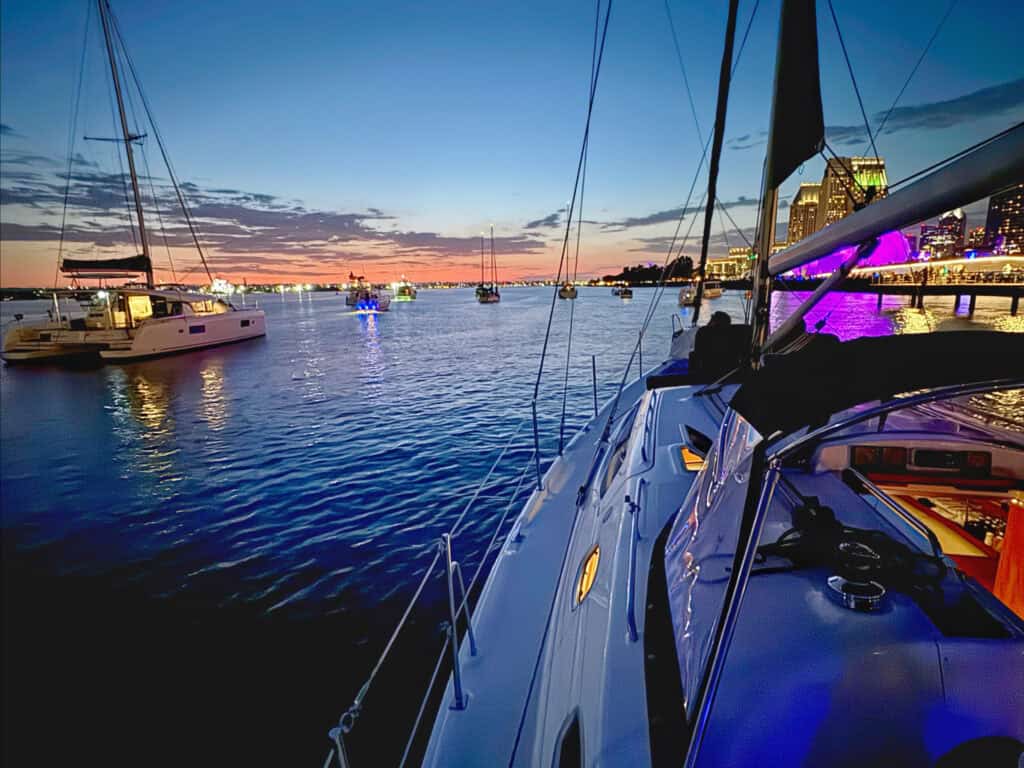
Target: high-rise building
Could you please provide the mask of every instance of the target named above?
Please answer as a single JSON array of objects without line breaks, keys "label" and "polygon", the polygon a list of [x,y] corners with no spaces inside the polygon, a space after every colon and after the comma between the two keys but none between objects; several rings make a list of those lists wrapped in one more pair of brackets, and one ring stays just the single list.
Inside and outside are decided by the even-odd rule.
[{"label": "high-rise building", "polygon": [[790,205],[787,232],[787,244],[792,245],[816,231],[816,221],[821,185],[812,183],[801,183],[799,188]]},{"label": "high-rise building", "polygon": [[820,187],[815,224],[815,231],[843,218],[864,205],[887,195],[888,185],[884,159],[872,157],[848,157],[828,159]]},{"label": "high-rise building", "polygon": [[966,227],[966,219],[961,209],[955,209],[940,216],[936,225],[922,225],[919,246],[921,252],[929,252],[932,259],[943,259],[961,256],[963,252]]},{"label": "high-rise building", "polygon": [[985,243],[997,253],[1004,254],[1024,254],[1024,183],[990,197],[985,229]]},{"label": "high-rise building", "polygon": [[969,230],[966,243],[966,248],[974,250],[983,248],[985,244],[985,226],[979,226]]}]

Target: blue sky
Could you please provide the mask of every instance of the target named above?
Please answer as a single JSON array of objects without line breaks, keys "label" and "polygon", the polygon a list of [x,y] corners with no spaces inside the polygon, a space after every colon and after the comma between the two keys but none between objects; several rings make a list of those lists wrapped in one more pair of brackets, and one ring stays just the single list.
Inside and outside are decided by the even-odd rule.
[{"label": "blue sky", "polygon": [[[112,2],[180,178],[195,184],[194,194],[230,218],[227,204],[249,208],[259,225],[240,215],[231,220],[242,228],[226,248],[210,247],[215,262],[225,274],[333,276],[354,265],[382,280],[398,270],[425,276],[470,274],[477,233],[494,222],[507,276],[552,274],[560,229],[525,226],[550,215],[569,199],[584,119],[595,11],[593,3],[379,2],[366,3],[308,2],[124,3]],[[601,273],[623,264],[661,258],[660,242],[674,227],[665,223],[621,228],[600,226],[677,208],[685,198],[700,150],[662,0],[617,1],[613,9],[594,115],[584,217],[597,223],[586,227],[583,272]],[[89,1],[7,0],[0,9],[0,120],[3,124],[3,284],[15,284],[54,270],[53,200],[13,195],[34,175],[58,172],[66,152],[70,107]],[[896,114],[877,146],[895,180],[1024,118],[1024,61],[1019,52],[1024,4],[960,1],[899,104],[919,109]],[[885,112],[947,7],[949,0],[834,2],[868,114]],[[758,196],[779,3],[765,0],[758,8],[731,94],[718,197],[725,202]],[[711,130],[725,16],[725,2],[669,0],[704,136]],[[862,123],[826,4],[819,3],[820,50],[826,124],[856,128]],[[78,134],[113,131],[94,9]],[[82,141],[74,148],[99,169],[116,172],[112,146]],[[131,248],[123,234],[75,238],[77,252]],[[783,187],[784,198],[802,181],[817,181],[822,162],[812,161]],[[294,241],[256,237],[272,227],[295,229]],[[730,209],[741,228],[753,225],[753,205]],[[288,216],[271,217],[263,205],[269,199]],[[740,32],[755,3],[740,4]],[[145,146],[156,176],[156,145]],[[843,154],[857,154],[860,146],[835,146]],[[97,217],[87,206],[72,215]]]}]

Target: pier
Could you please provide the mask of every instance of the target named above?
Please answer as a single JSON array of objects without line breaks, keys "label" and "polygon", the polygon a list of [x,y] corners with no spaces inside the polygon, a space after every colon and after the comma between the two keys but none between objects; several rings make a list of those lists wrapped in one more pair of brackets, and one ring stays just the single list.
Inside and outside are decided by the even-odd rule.
[{"label": "pier", "polygon": [[[1017,275],[1007,276],[1011,279],[998,279],[1001,275],[994,279],[979,280],[966,276],[958,276],[954,279],[931,281],[917,281],[867,278],[851,278],[839,287],[840,291],[854,293],[872,293],[877,295],[877,308],[881,310],[884,296],[890,295],[910,297],[910,307],[924,308],[926,299],[937,302],[940,297],[952,297],[954,311],[958,310],[964,298],[969,299],[968,314],[973,315],[978,297],[1002,297],[1008,299],[1008,307],[1010,315],[1018,315],[1021,299],[1024,294],[1024,277]],[[775,286],[776,290],[795,291],[812,291],[821,283],[821,279],[776,279]],[[726,287],[749,289],[749,281],[730,281]]]}]

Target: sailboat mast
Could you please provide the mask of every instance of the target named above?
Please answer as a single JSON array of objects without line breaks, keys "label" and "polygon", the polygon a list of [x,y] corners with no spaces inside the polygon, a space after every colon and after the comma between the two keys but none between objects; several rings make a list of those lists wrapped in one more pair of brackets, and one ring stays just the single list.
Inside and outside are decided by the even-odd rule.
[{"label": "sailboat mast", "polygon": [[729,6],[721,67],[711,156],[709,165],[707,201],[698,274],[700,278],[696,293],[693,326],[697,325],[702,302],[705,282],[705,275],[713,214],[717,199],[717,180],[725,127],[733,61],[733,50],[738,11],[738,0],[730,0]]},{"label": "sailboat mast", "polygon": [[490,247],[491,255],[492,277],[492,283],[497,289],[497,275],[495,254],[494,241],[494,229],[493,224],[490,227]]},{"label": "sailboat mast", "polygon": [[129,129],[120,82],[116,58],[112,41],[108,16],[109,10],[108,0],[97,0],[100,17],[110,66],[113,85],[116,97],[133,193],[142,250],[147,263],[146,270],[146,283],[148,288],[153,288],[154,280],[152,264],[146,234],[142,201],[131,143],[134,138]]},{"label": "sailboat mast", "polygon": [[481,262],[481,276],[480,283],[482,287],[485,280],[485,272],[484,249],[484,238],[483,233],[481,233],[480,240]]},{"label": "sailboat mast", "polygon": [[780,21],[767,149],[764,167],[760,218],[756,245],[757,259],[752,274],[752,298],[753,304],[751,361],[754,368],[759,367],[761,354],[768,336],[770,320],[770,285],[769,260],[775,239],[779,187],[803,162],[820,152],[824,143],[824,120],[821,99],[815,0],[783,0]]}]

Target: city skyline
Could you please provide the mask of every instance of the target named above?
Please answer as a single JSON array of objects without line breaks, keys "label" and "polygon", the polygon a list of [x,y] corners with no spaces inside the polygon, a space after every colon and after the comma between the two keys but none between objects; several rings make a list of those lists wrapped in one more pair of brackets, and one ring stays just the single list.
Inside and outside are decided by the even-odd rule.
[{"label": "city skyline", "polygon": [[[215,273],[238,282],[334,282],[354,270],[374,279],[469,280],[478,265],[478,234],[493,222],[502,279],[553,277],[564,234],[564,212],[582,132],[593,29],[593,9],[526,4],[494,14],[467,4],[444,4],[425,16],[423,9],[401,3],[355,10],[311,3],[288,15],[268,4],[183,9],[160,3],[144,8],[115,5],[115,11],[200,228]],[[712,118],[724,13],[715,7],[672,3],[673,18],[699,117],[701,137],[697,137],[664,8],[615,7],[597,95],[588,170],[580,276],[599,276],[639,262],[662,262],[679,216],[686,213],[683,232],[700,213],[701,180],[685,212],[682,207]],[[2,169],[0,286],[52,285],[58,248],[69,111],[88,3],[5,4],[2,10]],[[877,141],[890,178],[901,178],[1024,117],[1024,81],[1010,44],[1013,10],[987,4],[953,12]],[[759,10],[737,69],[718,196],[742,233],[716,220],[711,254],[720,256],[754,231],[777,8],[771,3]],[[110,111],[94,27],[89,42],[66,254],[80,256],[132,253],[120,192],[122,177],[110,144],[82,141],[81,135],[109,135]],[[942,14],[932,2],[899,9],[870,3],[859,16],[841,14],[869,117],[876,128]],[[866,134],[830,27],[819,17],[828,140],[842,155],[865,156]],[[822,176],[825,163],[811,160],[780,189],[780,234],[791,217],[786,207],[801,184]],[[179,221],[168,220],[170,254],[191,268]],[[967,61],[956,56],[965,39],[991,42]],[[158,268],[168,261],[158,226],[150,238]],[[156,196],[165,201],[169,188],[155,172]],[[982,201],[967,212],[978,223]],[[741,25],[752,9],[741,5]],[[159,159],[150,141],[149,160]]]}]

